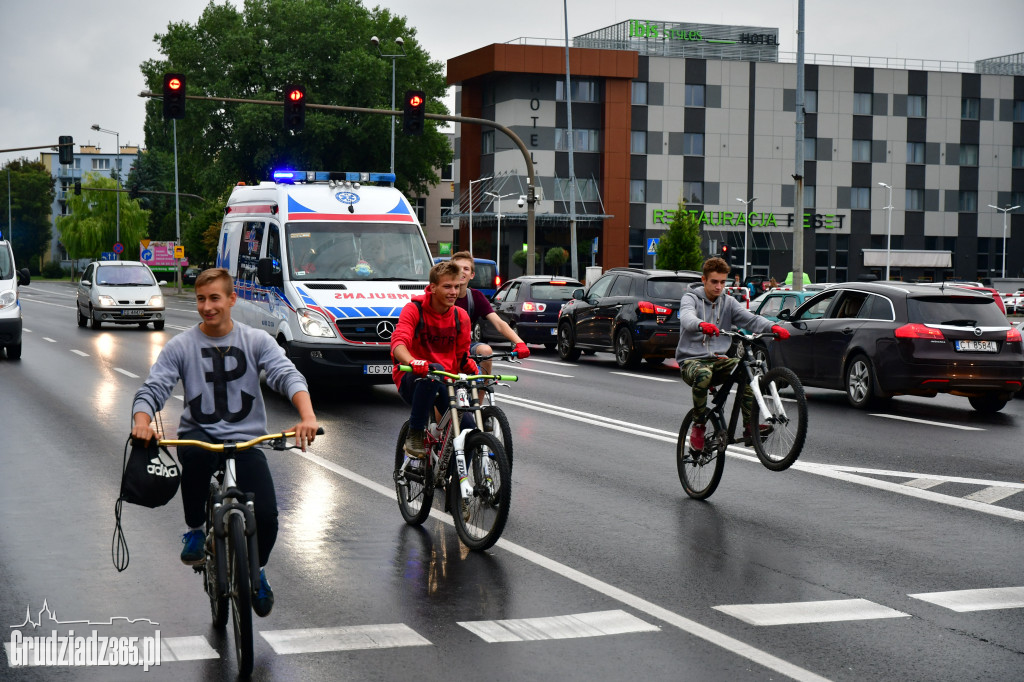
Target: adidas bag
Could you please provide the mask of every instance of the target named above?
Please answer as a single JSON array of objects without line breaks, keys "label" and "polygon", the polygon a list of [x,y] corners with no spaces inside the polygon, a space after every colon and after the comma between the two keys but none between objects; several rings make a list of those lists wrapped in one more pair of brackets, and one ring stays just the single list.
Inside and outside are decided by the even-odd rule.
[{"label": "adidas bag", "polygon": [[150,441],[150,445],[131,445],[130,454],[127,454],[128,443],[126,443],[126,462],[123,470],[120,494],[120,499],[132,504],[153,508],[165,505],[176,495],[180,481],[180,472],[177,464],[166,448],[157,445],[155,441]]}]

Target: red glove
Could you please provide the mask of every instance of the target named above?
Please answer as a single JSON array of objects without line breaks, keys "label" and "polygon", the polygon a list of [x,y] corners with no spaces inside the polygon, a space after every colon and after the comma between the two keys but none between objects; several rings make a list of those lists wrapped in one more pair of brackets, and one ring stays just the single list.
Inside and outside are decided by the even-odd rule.
[{"label": "red glove", "polygon": [[530,351],[525,343],[522,342],[515,345],[513,351],[519,359],[524,359],[530,357]]},{"label": "red glove", "polygon": [[425,360],[417,359],[410,362],[410,365],[414,374],[421,377],[426,376],[429,371],[429,363]]},{"label": "red glove", "polygon": [[699,327],[700,331],[707,335],[719,336],[720,332],[719,328],[715,325],[711,323],[707,322],[700,322]]},{"label": "red glove", "polygon": [[779,325],[773,325],[771,328],[771,332],[777,335],[780,340],[784,340],[789,338],[790,334],[787,329]]},{"label": "red glove", "polygon": [[463,373],[470,375],[477,375],[480,373],[479,368],[476,362],[471,359],[467,359],[463,367]]}]

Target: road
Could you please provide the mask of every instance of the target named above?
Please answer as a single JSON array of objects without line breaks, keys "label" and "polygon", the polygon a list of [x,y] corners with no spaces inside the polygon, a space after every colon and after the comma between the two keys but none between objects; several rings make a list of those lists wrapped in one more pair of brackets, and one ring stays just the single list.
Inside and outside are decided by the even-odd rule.
[{"label": "road", "polygon": [[[500,680],[687,679],[1016,680],[1024,666],[1024,568],[1019,560],[1024,498],[1020,464],[1024,400],[1013,401],[997,416],[978,415],[963,398],[897,398],[875,411],[856,412],[839,393],[810,390],[810,430],[803,456],[788,473],[767,472],[748,448],[732,448],[720,489],[705,503],[687,499],[675,475],[674,444],[681,416],[690,405],[689,391],[669,364],[621,373],[606,353],[568,364],[542,351],[519,365],[502,366],[521,378],[498,398],[514,426],[515,468],[512,512],[502,540],[486,554],[465,552],[446,516],[436,510],[421,530],[402,524],[390,477],[397,432],[408,411],[392,387],[314,391],[314,403],[325,432],[308,452],[269,452],[281,509],[281,532],[267,571],[278,599],[270,617],[256,620],[256,680],[361,680],[481,678]],[[35,283],[22,290],[26,332],[21,362],[2,361],[0,525],[0,609],[13,633],[48,635],[52,629],[161,637],[162,660],[144,679],[235,679],[232,635],[213,631],[200,579],[177,560],[183,526],[178,499],[156,511],[125,505],[122,524],[131,555],[128,569],[119,574],[110,562],[113,515],[132,396],[167,339],[198,321],[187,299],[171,298],[164,332],[124,327],[82,330],[74,324],[73,289],[65,283]],[[3,679],[140,679],[140,668],[12,667],[9,637]],[[270,428],[289,427],[296,415],[284,399],[267,396]],[[173,431],[182,402],[172,398],[163,417]]]}]

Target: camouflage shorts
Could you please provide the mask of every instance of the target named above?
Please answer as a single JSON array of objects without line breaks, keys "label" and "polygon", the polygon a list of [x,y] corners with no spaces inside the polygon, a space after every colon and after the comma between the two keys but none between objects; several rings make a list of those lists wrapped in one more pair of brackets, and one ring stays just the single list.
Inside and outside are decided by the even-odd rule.
[{"label": "camouflage shorts", "polygon": [[[707,408],[707,397],[709,388],[723,383],[739,362],[739,358],[731,357],[725,358],[699,358],[684,360],[680,367],[680,375],[684,382],[691,386],[695,413],[700,418],[706,417]],[[747,386],[741,401],[741,409],[745,420],[752,410],[753,400],[752,390]]]}]

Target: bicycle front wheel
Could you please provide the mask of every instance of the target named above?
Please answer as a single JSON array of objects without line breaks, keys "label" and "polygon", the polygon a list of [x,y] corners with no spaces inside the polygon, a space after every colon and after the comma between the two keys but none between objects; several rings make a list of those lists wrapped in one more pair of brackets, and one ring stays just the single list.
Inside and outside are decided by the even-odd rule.
[{"label": "bicycle front wheel", "polygon": [[429,481],[430,473],[427,468],[430,457],[420,462],[414,462],[420,467],[414,468],[407,467],[404,472],[399,472],[406,458],[404,446],[408,431],[408,422],[405,422],[401,429],[396,447],[394,476],[397,498],[400,511],[405,521],[411,525],[421,525],[429,515],[435,488]]},{"label": "bicycle front wheel", "polygon": [[[694,440],[692,434],[694,425],[693,410],[689,410],[685,416],[680,429],[677,441],[677,468],[680,481],[687,495],[695,499],[706,499],[717,489],[722,476],[725,458],[725,447],[718,448],[721,439],[714,433],[704,433],[704,447],[700,449],[693,448]],[[715,429],[710,422],[705,425],[706,430]]]},{"label": "bicycle front wheel", "polygon": [[229,523],[229,543],[228,548],[229,570],[229,593],[231,602],[236,656],[239,677],[247,677],[252,673],[254,650],[251,599],[251,584],[244,521],[240,514],[232,513]]},{"label": "bicycle front wheel", "polygon": [[[769,413],[764,415],[755,399],[747,432],[746,445],[752,445],[761,463],[771,471],[782,471],[790,467],[798,458],[805,440],[807,428],[807,403],[803,386],[794,372],[786,367],[777,367],[770,370],[759,378],[759,388]],[[750,437],[760,432],[759,437]]]},{"label": "bicycle front wheel", "polygon": [[512,468],[513,462],[513,446],[511,428],[507,416],[500,407],[494,406],[484,406],[481,411],[485,432],[491,435],[502,444],[510,469]]},{"label": "bicycle front wheel", "polygon": [[471,550],[483,550],[489,548],[499,539],[507,520],[510,506],[511,485],[510,468],[502,446],[491,434],[474,431],[467,435],[465,455],[467,466],[467,479],[472,492],[469,497],[464,497],[457,472],[453,471],[449,489],[449,501],[457,533],[464,544]]},{"label": "bicycle front wheel", "polygon": [[208,529],[208,545],[214,548],[212,552],[208,552],[203,570],[204,585],[210,599],[211,611],[213,626],[220,631],[226,627],[229,611],[227,595],[220,592],[218,587],[217,552],[225,552],[224,543],[213,537],[214,530],[211,525]]}]

